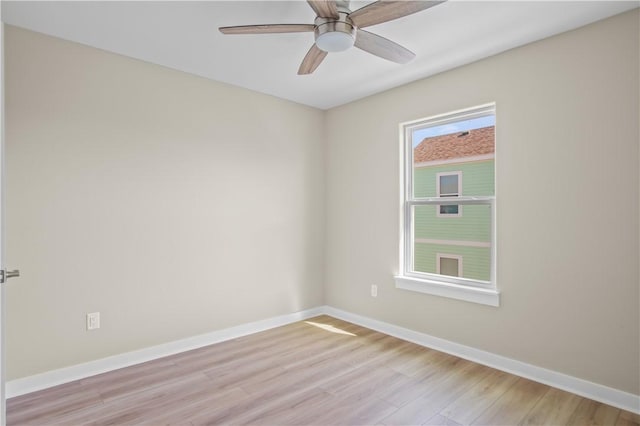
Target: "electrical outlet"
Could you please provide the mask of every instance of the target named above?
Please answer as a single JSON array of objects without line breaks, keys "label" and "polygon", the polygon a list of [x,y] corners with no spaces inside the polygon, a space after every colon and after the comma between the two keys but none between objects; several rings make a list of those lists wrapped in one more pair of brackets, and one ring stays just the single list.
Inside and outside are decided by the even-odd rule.
[{"label": "electrical outlet", "polygon": [[378,289],[377,285],[371,285],[371,296],[373,297],[377,297],[378,293]]},{"label": "electrical outlet", "polygon": [[86,322],[87,330],[92,330],[101,328],[100,327],[100,314],[99,312],[96,312],[92,313],[88,313],[86,317]]}]

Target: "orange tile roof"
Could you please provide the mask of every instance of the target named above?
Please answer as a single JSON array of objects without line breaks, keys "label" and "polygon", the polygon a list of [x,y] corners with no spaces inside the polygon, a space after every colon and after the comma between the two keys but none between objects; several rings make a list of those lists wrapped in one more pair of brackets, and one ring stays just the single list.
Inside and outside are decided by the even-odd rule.
[{"label": "orange tile roof", "polygon": [[419,163],[483,155],[494,153],[495,129],[494,125],[462,132],[426,138],[414,148],[414,163]]}]

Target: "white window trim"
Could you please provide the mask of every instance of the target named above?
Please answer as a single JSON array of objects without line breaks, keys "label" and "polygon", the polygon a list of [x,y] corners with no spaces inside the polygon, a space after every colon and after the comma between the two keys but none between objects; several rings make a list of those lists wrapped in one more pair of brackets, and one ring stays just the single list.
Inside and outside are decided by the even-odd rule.
[{"label": "white window trim", "polygon": [[[442,198],[456,198],[462,196],[462,171],[449,171],[437,173],[436,178],[436,196],[441,197],[441,191],[440,178],[443,176],[449,176],[456,175],[457,177],[458,188],[456,196],[447,196]],[[436,211],[437,217],[450,218],[458,217],[462,217],[462,211],[463,209],[461,205],[458,205],[458,213],[441,213],[440,209],[440,205],[436,206]]]},{"label": "white window trim", "polygon": [[500,292],[493,289],[476,288],[454,284],[444,283],[440,281],[421,279],[405,276],[394,276],[396,288],[454,299],[497,307],[500,305]]},{"label": "white window trim", "polygon": [[413,199],[412,174],[412,142],[411,135],[413,131],[422,128],[484,116],[495,113],[495,104],[491,103],[477,107],[461,110],[424,119],[400,124],[400,168],[401,172],[400,187],[400,230],[399,234],[400,272],[395,278],[396,288],[497,307],[500,305],[500,292],[497,287],[496,278],[496,226],[495,197],[471,197],[463,196],[456,199],[456,204],[490,204],[491,210],[491,252],[490,281],[486,283],[462,278],[449,279],[441,275],[420,273],[416,274],[411,272],[413,250],[408,248],[414,243],[414,237],[411,219],[411,210],[415,205],[443,204],[443,199],[439,197],[417,200]]},{"label": "white window trim", "polygon": [[436,253],[436,273],[441,275],[441,259],[444,258],[450,259],[454,259],[458,261],[458,266],[457,277],[463,277],[463,259],[462,255],[451,254],[443,253]]}]

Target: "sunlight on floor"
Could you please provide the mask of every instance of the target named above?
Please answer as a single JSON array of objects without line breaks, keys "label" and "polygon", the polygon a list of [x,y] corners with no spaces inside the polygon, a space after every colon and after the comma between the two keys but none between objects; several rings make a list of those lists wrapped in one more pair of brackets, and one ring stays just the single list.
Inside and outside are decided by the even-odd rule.
[{"label": "sunlight on floor", "polygon": [[306,323],[333,333],[348,335],[353,336],[357,336],[357,335],[340,329],[330,325],[318,323],[310,321],[303,321]]}]

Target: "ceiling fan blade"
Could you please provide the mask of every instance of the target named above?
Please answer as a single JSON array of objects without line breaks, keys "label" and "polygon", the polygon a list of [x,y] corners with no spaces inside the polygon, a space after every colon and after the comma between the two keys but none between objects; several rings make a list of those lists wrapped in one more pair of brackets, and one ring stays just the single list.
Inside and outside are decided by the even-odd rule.
[{"label": "ceiling fan blade", "polygon": [[445,1],[377,1],[356,10],[349,14],[349,18],[353,21],[358,28],[362,28],[393,20],[430,8],[444,2]]},{"label": "ceiling fan blade", "polygon": [[306,0],[310,6],[314,11],[318,17],[339,19],[339,17],[337,8],[335,0]]},{"label": "ceiling fan blade", "polygon": [[314,44],[306,55],[301,64],[298,71],[298,75],[304,75],[313,73],[327,55],[327,52],[320,49]]},{"label": "ceiling fan blade", "polygon": [[402,46],[392,41],[373,33],[358,29],[356,35],[355,46],[367,52],[396,63],[404,64],[412,60],[415,56],[415,54]]},{"label": "ceiling fan blade", "polygon": [[238,26],[220,27],[218,30],[224,34],[256,34],[279,33],[308,32],[314,32],[314,25],[310,24],[267,24],[265,25],[252,25]]}]

